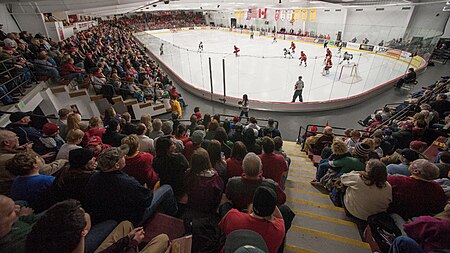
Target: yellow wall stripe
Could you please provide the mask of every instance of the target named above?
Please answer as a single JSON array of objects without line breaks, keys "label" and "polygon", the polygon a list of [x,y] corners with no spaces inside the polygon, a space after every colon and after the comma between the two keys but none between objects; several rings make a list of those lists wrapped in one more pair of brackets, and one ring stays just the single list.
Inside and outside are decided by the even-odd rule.
[{"label": "yellow wall stripe", "polygon": [[324,238],[347,244],[353,245],[358,247],[370,249],[370,247],[367,243],[357,240],[340,236],[320,231],[312,229],[306,228],[301,227],[293,225],[290,229],[296,231],[303,233],[309,234],[314,236],[318,236]]}]

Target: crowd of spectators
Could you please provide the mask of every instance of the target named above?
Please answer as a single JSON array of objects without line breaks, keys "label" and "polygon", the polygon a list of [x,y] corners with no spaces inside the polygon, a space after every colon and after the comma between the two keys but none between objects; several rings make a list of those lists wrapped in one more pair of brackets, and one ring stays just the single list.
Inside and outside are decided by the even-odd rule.
[{"label": "crowd of spectators", "polygon": [[[138,252],[145,233],[143,228],[157,210],[182,219],[192,224],[209,219],[207,225],[225,236],[237,230],[246,229],[259,233],[270,253],[283,252],[285,235],[295,215],[285,203],[284,187],[290,161],[282,149],[281,132],[274,127],[274,120],[269,120],[268,126],[260,126],[255,118],[251,117],[248,123],[241,123],[241,118],[224,119],[219,115],[202,114],[197,106],[190,116],[190,125],[185,125],[179,120],[185,110],[178,104],[172,115],[172,120],[152,119],[148,114],[143,116],[138,124],[133,122],[129,113],[118,114],[111,107],[102,114],[91,118],[88,123],[83,122],[79,113],[68,108],[59,109],[56,123],[48,122],[40,127],[32,123],[32,115],[28,112],[16,112],[10,115],[10,124],[0,132],[0,247],[7,252],[74,252],[75,248],[90,252]],[[27,66],[40,75],[45,75],[57,81],[61,79],[72,79],[82,83],[93,77],[104,81],[96,90],[104,93],[106,85],[114,86],[114,92],[124,96],[123,91],[132,86],[134,94],[141,89],[144,97],[153,98],[155,90],[167,85],[174,104],[178,103],[176,92],[167,76],[132,39],[131,32],[142,20],[143,16],[103,22],[60,43],[55,43],[43,36],[32,37],[26,33],[17,34],[11,33],[17,45],[7,45],[13,54],[19,54],[19,48],[25,47]],[[146,25],[155,29],[164,27],[200,25],[203,21],[202,15],[177,11],[146,15]],[[169,245],[167,236],[163,234],[154,238],[141,252],[164,252]],[[217,245],[208,252],[218,252],[223,245],[220,241],[209,238],[209,243],[195,238],[193,244],[194,252],[205,245]],[[208,232],[194,238],[210,237]],[[145,91],[145,82],[152,88]]]},{"label": "crowd of spectators", "polygon": [[[390,252],[429,252],[433,250],[450,249],[448,233],[450,229],[450,217],[446,205],[450,200],[450,166],[449,137],[450,102],[447,96],[450,86],[449,76],[442,79],[414,94],[411,99],[393,108],[387,107],[377,110],[365,119],[358,122],[367,128],[363,130],[346,129],[343,137],[334,134],[331,126],[324,127],[323,133],[317,133],[317,127],[304,136],[305,150],[312,155],[320,156],[320,163],[318,161],[316,178],[310,183],[328,191],[334,204],[345,208],[347,214],[355,219],[364,229],[367,223],[384,213],[389,213],[400,229],[405,231],[407,236],[400,237],[394,242]],[[442,138],[437,154],[424,153],[429,147],[435,145],[436,138]]]}]

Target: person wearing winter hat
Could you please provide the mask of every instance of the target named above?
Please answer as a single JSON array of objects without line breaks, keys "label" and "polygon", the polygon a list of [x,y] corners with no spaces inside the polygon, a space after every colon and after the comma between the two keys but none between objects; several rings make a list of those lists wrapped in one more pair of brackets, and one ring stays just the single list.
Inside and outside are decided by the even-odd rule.
[{"label": "person wearing winter hat", "polygon": [[389,175],[400,174],[398,175],[410,176],[411,174],[409,170],[409,167],[410,163],[418,159],[419,159],[419,154],[415,151],[408,148],[400,150],[397,150],[397,152],[400,156],[399,159],[401,163],[399,164],[389,164],[387,167],[387,171]]},{"label": "person wearing winter hat", "polygon": [[276,253],[282,244],[285,233],[285,228],[283,218],[279,210],[276,206],[277,198],[276,192],[266,186],[261,186],[256,189],[253,199],[253,204],[250,206],[249,213],[242,213],[236,209],[231,209],[222,219],[219,224],[220,229],[228,236],[234,231],[242,229],[246,229],[254,231],[261,235],[265,242],[270,253]]},{"label": "person wearing winter hat", "polygon": [[59,135],[59,127],[57,124],[51,123],[45,123],[42,130],[43,133],[42,137],[39,138],[43,145],[48,149],[47,152],[58,152],[61,147],[65,142]]},{"label": "person wearing winter hat", "polygon": [[357,143],[354,148],[352,154],[352,156],[347,156],[331,161],[329,161],[329,165],[332,167],[337,168],[341,168],[339,174],[340,175],[344,173],[348,173],[352,171],[364,171],[365,169],[365,161],[367,160],[369,152],[370,152],[370,147],[368,144],[362,143]]},{"label": "person wearing winter hat", "polygon": [[197,148],[201,147],[204,140],[205,134],[206,136],[205,131],[201,130],[196,130],[191,134],[190,138],[190,142],[189,140],[185,145],[185,149],[184,147],[183,153],[187,160],[190,161],[190,159],[193,153]]},{"label": "person wearing winter hat", "polygon": [[261,235],[251,230],[242,229],[240,230],[236,230],[232,232],[227,236],[224,247],[224,253],[270,253],[265,242]]},{"label": "person wearing winter hat", "polygon": [[69,151],[69,166],[62,169],[56,178],[52,186],[51,191],[55,201],[57,202],[69,199],[76,199],[85,204],[85,200],[87,192],[84,190],[91,176],[97,168],[97,163],[94,154],[91,150],[84,148],[80,148]]}]

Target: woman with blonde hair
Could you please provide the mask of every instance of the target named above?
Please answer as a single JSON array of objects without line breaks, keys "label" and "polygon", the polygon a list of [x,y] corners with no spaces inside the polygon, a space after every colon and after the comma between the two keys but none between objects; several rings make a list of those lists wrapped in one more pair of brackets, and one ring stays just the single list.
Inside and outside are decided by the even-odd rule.
[{"label": "woman with blonde hair", "polygon": [[103,127],[103,124],[100,118],[95,116],[94,116],[90,118],[88,128],[86,128],[85,133],[85,135],[87,135],[89,139],[94,136],[98,136],[101,138],[106,130],[107,129]]},{"label": "woman with blonde hair", "polygon": [[74,149],[82,148],[82,147],[78,145],[82,142],[84,135],[85,135],[83,131],[79,129],[72,129],[68,131],[66,138],[66,142],[60,149],[56,157],[56,160],[63,159],[64,159],[68,160],[69,156],[69,152]]},{"label": "woman with blonde hair", "polygon": [[77,129],[81,129],[81,116],[79,114],[75,113],[72,113],[68,115],[67,124],[67,133],[71,130]]},{"label": "woman with blonde hair", "polygon": [[143,134],[147,135],[153,130],[152,123],[152,119],[150,114],[146,113],[147,114],[143,114],[140,119],[140,123],[144,124],[146,126],[147,130],[147,132]]},{"label": "woman with blonde hair", "polygon": [[322,178],[331,167],[330,163],[336,160],[351,156],[348,150],[347,146],[343,141],[339,139],[335,139],[331,146],[331,149],[332,153],[327,160],[324,156],[325,159],[320,162],[318,168],[317,167],[316,179],[310,182],[313,184],[319,184],[320,179]]}]

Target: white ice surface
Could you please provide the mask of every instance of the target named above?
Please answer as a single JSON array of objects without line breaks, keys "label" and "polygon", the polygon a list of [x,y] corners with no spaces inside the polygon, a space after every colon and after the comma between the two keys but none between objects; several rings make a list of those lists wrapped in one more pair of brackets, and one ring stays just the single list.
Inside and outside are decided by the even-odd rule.
[{"label": "white ice surface", "polygon": [[[299,75],[303,76],[305,87],[303,94],[304,101],[322,101],[343,98],[361,93],[404,74],[408,66],[407,63],[378,55],[343,49],[342,54],[346,51],[354,55],[353,61],[358,64],[358,71],[363,80],[353,84],[341,82],[338,79],[341,68],[338,64],[340,60],[337,48],[331,46],[333,66],[329,75],[323,77],[322,73],[325,50],[321,44],[295,42],[297,47],[294,59],[283,58],[283,48],[289,48],[291,41],[278,39],[277,43],[272,43],[272,38],[255,36],[253,40],[249,39],[249,35],[216,30],[190,30],[175,33],[152,31],[152,35],[142,35],[137,37],[186,81],[194,86],[211,92],[209,68],[209,56],[211,61],[213,92],[217,94],[224,94],[223,81],[223,58],[225,62],[226,96],[241,97],[246,93],[250,99],[274,102],[290,102],[293,94],[294,85]],[[308,58],[308,67],[299,66],[299,57],[300,51],[304,51]],[[233,53],[233,44],[241,49],[239,57],[235,57]],[[203,42],[204,50],[201,54],[197,52],[199,41]],[[159,55],[160,43],[164,43],[164,55]],[[350,78],[348,73],[344,71],[343,78]]]}]

